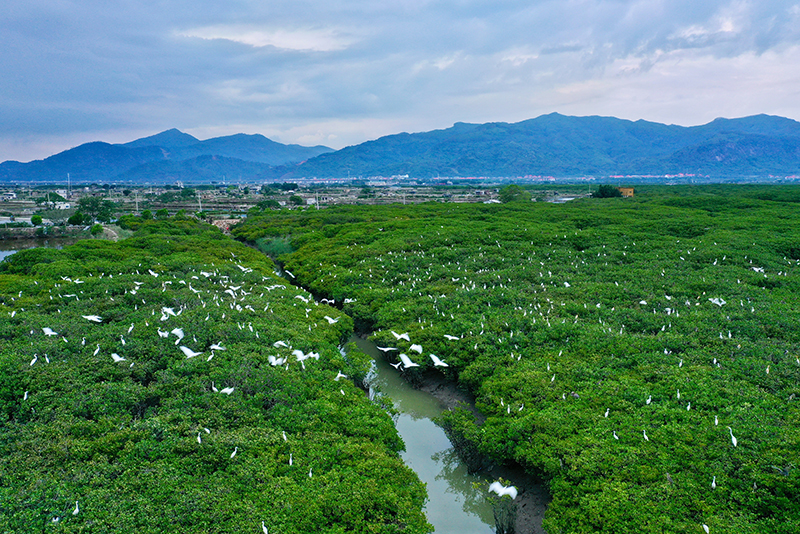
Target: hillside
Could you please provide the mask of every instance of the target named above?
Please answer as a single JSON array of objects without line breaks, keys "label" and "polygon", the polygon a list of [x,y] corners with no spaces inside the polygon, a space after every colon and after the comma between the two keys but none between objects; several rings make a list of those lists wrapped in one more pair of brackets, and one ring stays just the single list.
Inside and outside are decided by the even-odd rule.
[{"label": "hillside", "polygon": [[8,161],[0,164],[0,181],[65,181],[68,172],[73,181],[109,182],[122,180],[137,183],[170,182],[251,181],[388,176],[406,176],[412,179],[443,177],[503,177],[550,176],[563,178],[589,176],[693,174],[718,178],[800,174],[800,123],[786,118],[762,115],[733,119],[717,119],[702,126],[686,127],[597,116],[573,117],[555,113],[516,123],[455,124],[450,128],[417,133],[398,133],[335,151],[323,146],[309,147],[279,144],[263,136],[240,134],[201,140],[174,129],[120,145],[98,142],[88,143],[39,161],[24,163]]},{"label": "hillside", "polygon": [[320,156],[298,165],[289,165],[274,170],[273,176],[294,177],[390,176],[408,174],[411,178],[484,176],[511,177],[538,175],[561,177],[589,175],[698,173],[716,175],[741,175],[797,172],[800,167],[800,123],[789,119],[762,115],[737,119],[718,119],[702,126],[688,127],[661,124],[639,120],[634,122],[610,117],[573,117],[551,114],[518,123],[456,124],[448,129],[412,134],[405,133],[388,136]]}]

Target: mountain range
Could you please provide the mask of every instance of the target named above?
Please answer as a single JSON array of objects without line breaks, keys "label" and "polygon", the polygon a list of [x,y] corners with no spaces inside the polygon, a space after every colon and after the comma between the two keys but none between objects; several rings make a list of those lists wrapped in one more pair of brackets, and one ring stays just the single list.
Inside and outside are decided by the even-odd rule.
[{"label": "mountain range", "polygon": [[407,175],[411,178],[460,177],[586,176],[696,174],[713,177],[787,175],[800,174],[800,123],[788,118],[760,115],[734,119],[717,119],[705,125],[689,127],[597,116],[575,117],[554,113],[516,123],[455,124],[448,129],[391,135],[335,151],[326,147],[305,147],[279,144],[260,135],[240,134],[201,141],[175,129],[123,144],[88,143],[42,160],[25,163],[7,161],[0,165],[0,181],[64,181],[68,171],[73,181],[173,182],[258,181]]},{"label": "mountain range", "polygon": [[308,147],[278,143],[258,134],[254,135],[238,134],[201,140],[174,128],[155,135],[122,144],[111,144],[103,142],[90,142],[43,159],[24,163],[8,161],[0,163],[0,182],[66,182],[68,172],[73,182],[128,182],[171,183],[178,180],[190,182],[232,181],[232,182],[257,180],[276,166],[298,163],[333,149],[322,146]]}]

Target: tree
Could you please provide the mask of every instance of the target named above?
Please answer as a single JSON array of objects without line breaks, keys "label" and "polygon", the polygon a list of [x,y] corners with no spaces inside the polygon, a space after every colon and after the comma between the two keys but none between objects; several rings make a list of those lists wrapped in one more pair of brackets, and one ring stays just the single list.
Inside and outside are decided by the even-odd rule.
[{"label": "tree", "polygon": [[297,195],[293,195],[289,197],[289,201],[294,205],[302,205],[303,203],[303,198]]},{"label": "tree", "polygon": [[531,196],[529,192],[525,190],[517,184],[511,184],[501,189],[499,193],[500,200],[504,203],[522,201],[529,201]]},{"label": "tree", "polygon": [[115,205],[114,203],[102,197],[88,196],[78,200],[78,211],[84,213],[87,218],[92,221],[98,220],[101,221],[106,222],[110,221],[113,216]]},{"label": "tree", "polygon": [[264,211],[268,209],[279,209],[280,205],[278,201],[273,199],[267,199],[258,202],[255,206],[260,210]]},{"label": "tree", "polygon": [[622,197],[622,193],[615,187],[609,184],[601,184],[598,188],[598,190],[592,193],[592,198],[605,198]]},{"label": "tree", "polygon": [[166,219],[169,217],[169,213],[167,209],[166,208],[162,208],[158,210],[157,210],[155,214],[156,218],[161,220]]},{"label": "tree", "polygon": [[34,226],[38,226],[42,224],[43,220],[41,216],[39,215],[33,215],[31,218],[31,222]]},{"label": "tree", "polygon": [[145,220],[148,220],[153,218],[153,214],[152,214],[151,210],[146,209],[141,212],[141,218]]},{"label": "tree", "polygon": [[95,224],[91,227],[90,232],[92,236],[96,236],[102,233],[103,232],[103,228],[101,224]]},{"label": "tree", "polygon": [[69,217],[67,221],[69,225],[79,225],[83,223],[85,218],[84,214],[79,211],[77,211]]}]

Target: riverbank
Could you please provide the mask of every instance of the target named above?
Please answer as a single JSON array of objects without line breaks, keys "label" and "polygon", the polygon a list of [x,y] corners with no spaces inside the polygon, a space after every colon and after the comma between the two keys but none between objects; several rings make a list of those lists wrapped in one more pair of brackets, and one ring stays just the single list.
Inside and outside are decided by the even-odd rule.
[{"label": "riverbank", "polygon": [[[494,465],[485,472],[494,479],[502,478],[518,488],[520,492],[515,502],[517,506],[516,534],[547,534],[542,527],[542,521],[548,504],[551,499],[547,489],[541,481],[525,472],[520,466],[512,466]],[[485,417],[475,406],[475,399],[471,394],[458,387],[457,383],[447,380],[441,373],[427,372],[420,375],[421,382],[418,389],[429,394],[438,400],[445,409],[453,409],[459,406],[464,406],[474,413],[479,426],[485,421]]]}]

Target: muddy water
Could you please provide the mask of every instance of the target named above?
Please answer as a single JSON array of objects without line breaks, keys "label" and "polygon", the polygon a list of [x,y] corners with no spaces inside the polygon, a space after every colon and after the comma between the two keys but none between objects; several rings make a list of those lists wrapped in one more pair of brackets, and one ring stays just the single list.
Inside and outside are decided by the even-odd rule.
[{"label": "muddy water", "polygon": [[405,443],[406,451],[401,455],[406,464],[414,470],[427,487],[429,499],[425,511],[428,520],[435,528],[436,534],[473,534],[490,533],[495,530],[492,509],[486,499],[485,483],[480,490],[473,487],[474,482],[490,482],[489,477],[470,475],[455,453],[450,442],[442,430],[431,421],[444,410],[443,405],[434,397],[428,393],[411,388],[398,371],[388,364],[373,343],[353,335],[351,339],[365,353],[373,357],[375,362],[374,373],[369,377],[370,395],[376,392],[389,397],[400,414],[396,422],[397,429]]}]

